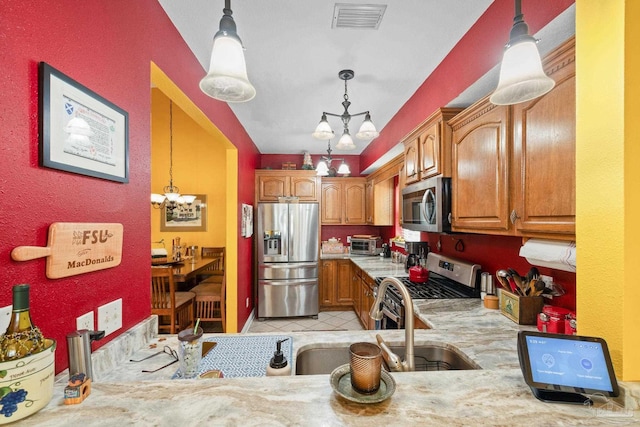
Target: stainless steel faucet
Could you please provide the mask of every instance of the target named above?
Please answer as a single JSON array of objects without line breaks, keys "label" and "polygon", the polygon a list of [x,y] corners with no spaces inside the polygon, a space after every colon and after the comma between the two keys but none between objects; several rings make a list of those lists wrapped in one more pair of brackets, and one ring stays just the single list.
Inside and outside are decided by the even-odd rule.
[{"label": "stainless steel faucet", "polygon": [[404,326],[405,328],[405,360],[401,362],[399,357],[391,351],[382,338],[378,334],[377,338],[381,348],[386,355],[385,360],[393,362],[389,363],[391,370],[404,371],[415,371],[414,352],[414,315],[413,302],[407,289],[398,279],[391,277],[386,277],[379,285],[376,299],[370,311],[370,317],[375,320],[381,320],[383,316],[382,303],[387,287],[390,285],[394,286],[400,293],[404,302],[405,314]]}]

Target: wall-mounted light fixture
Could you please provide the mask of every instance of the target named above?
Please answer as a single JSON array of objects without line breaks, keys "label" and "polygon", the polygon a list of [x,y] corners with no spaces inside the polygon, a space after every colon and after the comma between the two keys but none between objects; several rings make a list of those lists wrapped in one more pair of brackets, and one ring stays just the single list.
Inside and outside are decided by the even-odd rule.
[{"label": "wall-mounted light fixture", "polygon": [[344,80],[345,87],[342,104],[344,108],[344,112],[341,115],[332,113],[324,112],[322,114],[321,120],[316,129],[312,134],[315,138],[323,140],[331,140],[335,135],[327,120],[327,116],[340,117],[343,123],[343,133],[336,146],[336,149],[347,150],[355,149],[356,147],[350,135],[349,128],[349,123],[352,117],[361,115],[365,115],[365,119],[356,135],[357,139],[371,139],[376,138],[379,134],[371,120],[369,111],[367,111],[351,115],[348,111],[350,103],[347,91],[347,81],[354,77],[354,72],[351,70],[341,70],[338,75],[340,79]]},{"label": "wall-mounted light fixture", "polygon": [[232,16],[232,11],[230,7],[230,0],[225,0],[225,6],[219,26],[219,30],[214,37],[209,72],[200,82],[200,88],[207,95],[216,99],[227,102],[243,102],[251,100],[255,96],[256,90],[248,80],[242,42],[237,34],[235,21]]},{"label": "wall-mounted light fixture", "polygon": [[514,23],[510,33],[510,37],[505,49],[501,66],[498,86],[490,98],[491,102],[498,105],[509,105],[524,102],[538,97],[550,91],[555,86],[555,81],[546,75],[543,70],[539,52],[536,45],[537,40],[528,33],[528,27],[524,20],[521,10],[521,0],[515,0],[515,10]]}]

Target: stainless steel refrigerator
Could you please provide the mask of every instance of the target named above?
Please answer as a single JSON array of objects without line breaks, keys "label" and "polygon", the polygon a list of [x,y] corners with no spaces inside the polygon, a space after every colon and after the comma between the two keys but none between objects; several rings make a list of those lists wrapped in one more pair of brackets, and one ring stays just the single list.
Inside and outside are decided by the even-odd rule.
[{"label": "stainless steel refrigerator", "polygon": [[260,203],[258,207],[257,224],[257,247],[258,278],[257,283],[258,319],[273,317],[317,316],[319,311],[318,296],[318,288],[319,216],[317,203]]}]

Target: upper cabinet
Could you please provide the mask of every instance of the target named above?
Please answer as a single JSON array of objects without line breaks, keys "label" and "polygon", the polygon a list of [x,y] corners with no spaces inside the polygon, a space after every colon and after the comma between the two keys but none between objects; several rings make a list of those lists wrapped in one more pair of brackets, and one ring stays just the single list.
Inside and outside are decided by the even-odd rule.
[{"label": "upper cabinet", "polygon": [[305,170],[298,171],[292,170],[255,170],[256,178],[257,202],[278,202],[280,197],[290,197],[297,198],[301,201],[319,201],[319,196],[320,180],[315,171]]},{"label": "upper cabinet", "polygon": [[450,121],[453,131],[452,168],[452,226],[454,231],[463,231],[570,240],[575,239],[575,60],[574,39],[571,39],[545,58],[544,65],[547,74],[557,82],[552,91],[531,101],[511,106],[495,106],[486,98],[471,106]]},{"label": "upper cabinet", "polygon": [[462,110],[459,109],[440,108],[413,131],[403,139],[404,149],[404,167],[402,179],[405,186],[430,177],[438,175],[451,176],[451,130],[448,121]]},{"label": "upper cabinet", "polygon": [[365,182],[365,178],[323,178],[321,186],[321,224],[326,225],[362,225],[366,224],[366,214],[365,201],[366,197]]}]

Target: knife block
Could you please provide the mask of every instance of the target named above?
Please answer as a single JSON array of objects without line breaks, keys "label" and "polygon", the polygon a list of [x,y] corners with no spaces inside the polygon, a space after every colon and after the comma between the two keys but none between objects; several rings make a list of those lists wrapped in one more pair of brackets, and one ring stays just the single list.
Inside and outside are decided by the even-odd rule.
[{"label": "knife block", "polygon": [[499,306],[502,314],[516,323],[522,325],[537,325],[537,316],[542,310],[544,304],[544,300],[542,296],[522,296],[509,292],[504,289],[500,289],[499,298]]}]

